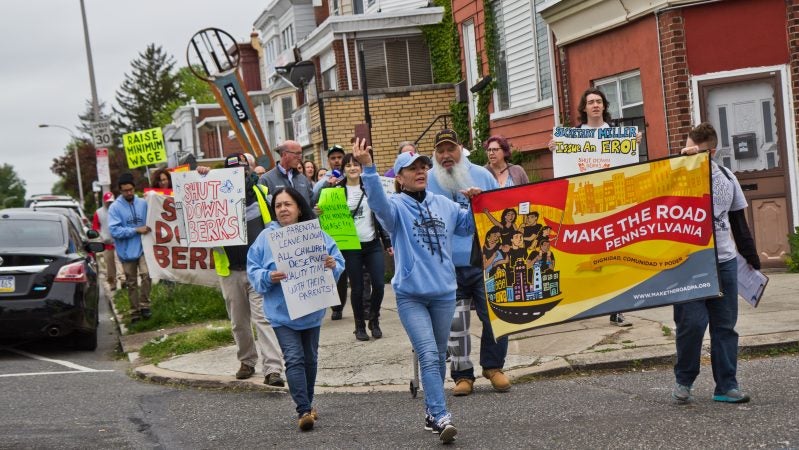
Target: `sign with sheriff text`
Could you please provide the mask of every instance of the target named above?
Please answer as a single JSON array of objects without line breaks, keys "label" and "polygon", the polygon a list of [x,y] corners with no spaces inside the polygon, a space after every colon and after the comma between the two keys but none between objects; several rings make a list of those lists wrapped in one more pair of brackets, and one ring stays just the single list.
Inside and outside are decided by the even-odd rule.
[{"label": "sign with sheriff text", "polygon": [[637,138],[638,128],[634,126],[626,127],[609,127],[599,128],[583,127],[579,128],[557,127],[553,128],[553,138],[555,147],[553,151],[553,171],[555,177],[567,176],[620,166],[639,162],[639,151]]},{"label": "sign with sheriff text", "polygon": [[677,157],[483,193],[471,199],[483,262],[486,299],[494,335],[498,337],[546,325],[718,296],[720,290],[717,272],[708,155],[704,153],[685,157]]},{"label": "sign with sheriff text", "polygon": [[340,305],[333,271],[323,267],[328,254],[322,230],[318,219],[298,223],[272,230],[268,234],[268,242],[278,271],[284,272],[287,277],[280,282],[286,302],[288,313],[292,320],[331,306]]},{"label": "sign with sheriff text", "polygon": [[173,191],[176,212],[181,233],[181,242],[190,247],[216,247],[247,244],[247,231],[245,213],[245,184],[243,167],[212,170],[204,176],[194,171],[172,173]]},{"label": "sign with sheriff text", "polygon": [[161,128],[154,128],[150,129],[129,133],[123,135],[123,145],[125,150],[128,167],[132,169],[138,167],[151,165],[167,161],[167,156],[162,133]]},{"label": "sign with sheriff text", "polygon": [[194,247],[190,248],[180,241],[181,233],[175,203],[172,197],[150,192],[145,197],[148,206],[147,223],[152,232],[142,235],[142,245],[150,276],[155,280],[165,280],[188,284],[193,284],[209,286],[218,286],[218,277],[214,268],[214,261],[211,248]]}]

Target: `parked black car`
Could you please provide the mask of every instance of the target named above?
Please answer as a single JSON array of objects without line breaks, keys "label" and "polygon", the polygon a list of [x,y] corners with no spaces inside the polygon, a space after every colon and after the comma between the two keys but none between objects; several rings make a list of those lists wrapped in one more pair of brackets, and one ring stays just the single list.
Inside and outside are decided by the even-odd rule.
[{"label": "parked black car", "polygon": [[0,337],[6,338],[59,337],[69,337],[76,349],[93,351],[97,345],[99,289],[97,281],[97,266],[89,252],[102,252],[105,246],[100,242],[88,242],[65,215],[53,213],[12,210],[0,210]]}]

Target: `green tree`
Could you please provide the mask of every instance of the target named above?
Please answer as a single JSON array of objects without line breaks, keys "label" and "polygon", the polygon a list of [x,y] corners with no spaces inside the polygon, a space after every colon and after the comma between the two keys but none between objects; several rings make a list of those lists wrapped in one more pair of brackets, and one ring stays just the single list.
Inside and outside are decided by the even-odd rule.
[{"label": "green tree", "polygon": [[26,191],[25,186],[25,182],[21,180],[11,165],[4,163],[0,168],[0,208],[11,207],[20,207],[24,206],[25,197]]},{"label": "green tree", "polygon": [[132,63],[132,72],[125,75],[125,79],[116,94],[116,102],[120,108],[113,107],[115,118],[112,123],[118,135],[156,127],[156,113],[164,108],[169,102],[180,99],[180,95],[178,78],[174,73],[175,59],[163,51],[161,47],[151,43]]},{"label": "green tree", "polygon": [[183,67],[178,70],[176,75],[179,85],[179,97],[166,103],[155,115],[155,125],[162,127],[172,122],[172,114],[180,107],[184,105],[192,99],[201,104],[216,103],[216,99],[209,84],[205,81],[198,78],[192,73],[188,67]]}]

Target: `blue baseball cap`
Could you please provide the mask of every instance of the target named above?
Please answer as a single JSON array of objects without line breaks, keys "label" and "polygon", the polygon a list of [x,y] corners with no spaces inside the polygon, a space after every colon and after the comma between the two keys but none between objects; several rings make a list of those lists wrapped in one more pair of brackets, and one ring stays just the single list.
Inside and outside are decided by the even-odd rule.
[{"label": "blue baseball cap", "polygon": [[398,155],[393,166],[394,173],[399,174],[402,169],[411,166],[416,160],[421,158],[428,167],[432,166],[432,163],[429,157],[423,155],[416,152],[406,152]]}]

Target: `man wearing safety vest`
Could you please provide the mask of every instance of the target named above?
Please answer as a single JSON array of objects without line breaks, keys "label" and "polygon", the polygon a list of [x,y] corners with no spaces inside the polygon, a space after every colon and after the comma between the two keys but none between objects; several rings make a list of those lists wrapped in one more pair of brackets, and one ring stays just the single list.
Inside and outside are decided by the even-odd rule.
[{"label": "man wearing safety vest", "polygon": [[[233,335],[237,346],[237,356],[241,364],[235,376],[238,380],[253,377],[259,354],[263,364],[264,384],[283,387],[285,382],[281,376],[282,368],[282,354],[274,331],[264,315],[263,308],[263,297],[252,288],[247,277],[246,266],[248,249],[272,219],[267,206],[267,188],[257,184],[257,177],[252,170],[245,155],[241,153],[232,153],[225,157],[224,168],[242,167],[245,173],[246,199],[247,245],[228,246],[214,248],[213,253],[215,268],[220,278],[221,290],[224,297]],[[197,172],[203,176],[209,172],[208,167],[198,167]],[[253,336],[252,325],[255,326],[257,338]]]}]

